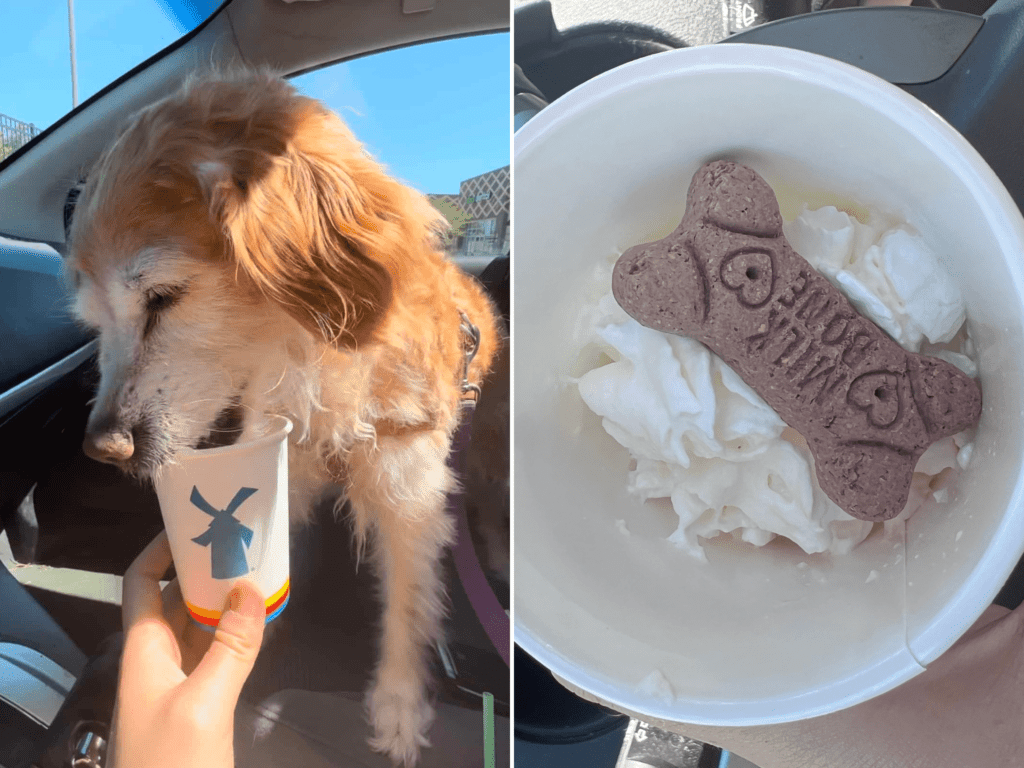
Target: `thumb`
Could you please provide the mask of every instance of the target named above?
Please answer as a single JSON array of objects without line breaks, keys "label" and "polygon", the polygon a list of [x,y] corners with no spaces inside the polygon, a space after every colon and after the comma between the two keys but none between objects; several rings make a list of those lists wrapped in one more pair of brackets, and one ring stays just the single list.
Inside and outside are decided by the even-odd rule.
[{"label": "thumb", "polygon": [[229,705],[233,712],[245,681],[251,672],[260,649],[265,628],[266,614],[264,599],[258,589],[248,581],[239,581],[230,592],[224,611],[218,624],[212,644],[188,680],[190,685],[210,696]]}]

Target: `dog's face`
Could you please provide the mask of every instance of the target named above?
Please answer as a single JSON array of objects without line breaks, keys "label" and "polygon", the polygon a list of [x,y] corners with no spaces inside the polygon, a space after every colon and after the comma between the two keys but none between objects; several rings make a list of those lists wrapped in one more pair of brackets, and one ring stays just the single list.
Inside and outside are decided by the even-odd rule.
[{"label": "dog's face", "polygon": [[[242,395],[253,380],[260,378],[259,361],[282,360],[262,330],[284,322],[271,304],[241,289],[225,265],[216,263],[187,243],[138,230],[118,244],[123,249],[112,259],[95,258],[91,274],[80,268],[74,273],[77,284],[76,310],[80,318],[98,331],[100,384],[88,425],[84,449],[92,458],[113,463],[138,476],[150,476],[180,448],[226,445],[238,439],[246,423]],[[79,259],[92,259],[83,248]]]},{"label": "dog's face", "polygon": [[75,311],[81,320],[98,331],[101,380],[83,446],[88,455],[142,477],[151,476],[181,448],[231,444],[244,432],[254,393],[263,394],[308,345],[355,346],[369,342],[392,300],[392,282],[406,249],[434,236],[437,217],[424,201],[385,175],[336,116],[271,75],[238,71],[195,78],[178,93],[140,112],[92,170],[74,213],[67,271],[75,290]]}]

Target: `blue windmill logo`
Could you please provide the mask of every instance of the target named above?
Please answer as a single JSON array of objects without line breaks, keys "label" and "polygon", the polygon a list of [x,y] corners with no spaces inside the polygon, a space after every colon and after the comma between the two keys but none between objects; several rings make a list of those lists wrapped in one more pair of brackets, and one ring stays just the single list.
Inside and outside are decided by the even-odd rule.
[{"label": "blue windmill logo", "polygon": [[190,499],[192,504],[213,518],[206,531],[191,540],[201,546],[211,548],[211,574],[213,579],[230,579],[245,575],[250,571],[246,557],[246,550],[252,544],[253,531],[234,517],[235,512],[245,500],[257,492],[255,488],[242,487],[224,510],[219,510],[208,503],[194,485]]}]

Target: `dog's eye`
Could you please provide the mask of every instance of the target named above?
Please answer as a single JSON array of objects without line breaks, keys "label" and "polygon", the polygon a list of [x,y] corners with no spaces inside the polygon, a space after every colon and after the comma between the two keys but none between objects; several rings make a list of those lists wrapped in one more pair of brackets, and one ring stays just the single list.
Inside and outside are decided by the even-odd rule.
[{"label": "dog's eye", "polygon": [[185,292],[185,288],[181,286],[173,287],[162,287],[158,289],[150,289],[146,295],[146,311],[151,314],[155,314],[167,309],[179,302]]},{"label": "dog's eye", "polygon": [[156,326],[160,314],[179,302],[186,292],[186,288],[182,286],[170,286],[148,290],[145,297],[146,303],[146,317],[143,332],[144,339],[150,335]]}]

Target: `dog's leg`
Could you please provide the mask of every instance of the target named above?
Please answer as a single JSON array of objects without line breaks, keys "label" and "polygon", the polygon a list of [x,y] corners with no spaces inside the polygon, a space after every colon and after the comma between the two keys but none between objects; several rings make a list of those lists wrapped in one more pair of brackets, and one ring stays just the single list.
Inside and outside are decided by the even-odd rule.
[{"label": "dog's leg", "polygon": [[368,533],[372,535],[373,557],[382,581],[384,607],[380,661],[367,697],[368,714],[375,733],[369,742],[373,748],[408,766],[415,764],[421,746],[427,746],[426,734],[434,714],[427,698],[428,652],[440,632],[445,590],[439,575],[439,560],[454,536],[453,524],[446,512],[446,495],[455,483],[446,462],[450,441],[443,431],[433,431],[379,438],[375,447],[356,448],[349,458],[349,490],[357,541]]}]

